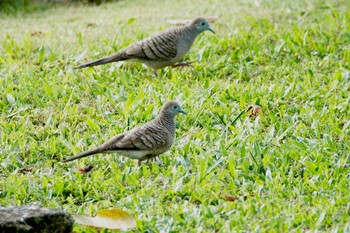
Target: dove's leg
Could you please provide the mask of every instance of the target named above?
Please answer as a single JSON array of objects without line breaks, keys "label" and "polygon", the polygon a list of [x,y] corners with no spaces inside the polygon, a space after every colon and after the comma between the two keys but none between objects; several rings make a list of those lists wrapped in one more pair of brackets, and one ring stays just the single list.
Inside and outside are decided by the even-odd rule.
[{"label": "dove's leg", "polygon": [[186,66],[192,66],[192,63],[196,62],[194,61],[188,61],[186,62],[182,62],[174,64],[170,67],[174,68],[177,67],[182,67],[182,68]]},{"label": "dove's leg", "polygon": [[156,78],[158,75],[157,69],[154,69],[153,73]]}]

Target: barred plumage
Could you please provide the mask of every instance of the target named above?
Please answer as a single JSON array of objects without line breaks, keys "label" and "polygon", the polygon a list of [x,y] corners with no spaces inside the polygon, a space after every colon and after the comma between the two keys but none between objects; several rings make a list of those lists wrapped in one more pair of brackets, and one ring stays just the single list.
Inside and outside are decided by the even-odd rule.
[{"label": "barred plumage", "polygon": [[[197,18],[189,25],[181,27],[169,29],[158,33],[138,42],[136,42],[110,56],[80,65],[76,69],[99,65],[131,59],[136,60],[154,69],[156,74],[157,69],[163,68],[167,66],[173,65],[184,57],[190,49],[196,37],[204,31],[209,30],[213,32],[207,20],[203,18]],[[182,65],[186,65],[186,63],[182,63]]]},{"label": "barred plumage", "polygon": [[143,160],[157,156],[165,152],[173,145],[175,134],[175,116],[179,113],[185,113],[177,102],[169,101],[163,105],[159,115],[152,121],[141,126],[135,128],[130,131],[117,135],[101,145],[101,146],[65,160],[62,162],[67,162],[98,153],[116,153],[129,158],[139,160],[139,164]]}]

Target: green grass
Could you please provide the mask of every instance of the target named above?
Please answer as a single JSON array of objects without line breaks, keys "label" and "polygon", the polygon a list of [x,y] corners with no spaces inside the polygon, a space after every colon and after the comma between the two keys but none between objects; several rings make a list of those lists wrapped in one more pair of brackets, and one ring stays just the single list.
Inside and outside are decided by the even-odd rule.
[{"label": "green grass", "polygon": [[[99,209],[122,208],[138,219],[136,232],[315,232],[350,232],[349,218],[350,210],[350,139],[350,1],[299,0],[295,1],[240,1],[236,0],[210,1],[145,1],[137,0],[118,2],[94,6],[57,7],[40,12],[18,16],[0,15],[0,109],[0,205],[16,205],[37,204],[47,207],[64,209],[73,214],[94,215]],[[152,77],[152,70],[135,63],[118,63],[81,70],[72,70],[80,63],[107,55],[135,41],[169,27],[165,20],[219,15],[223,16],[212,26],[217,34],[203,33],[197,40],[185,60],[198,59],[193,68],[161,70],[158,78]],[[162,162],[146,163],[137,169],[135,161],[112,155],[97,155],[66,164],[59,164],[60,160],[94,147],[112,136],[153,119],[164,101],[179,100],[188,116],[177,115],[177,138],[172,149],[160,157]],[[238,114],[252,104],[259,104],[264,111],[255,118],[250,118],[248,112],[235,121]],[[84,176],[74,169],[92,163],[95,168]],[[224,199],[226,195],[243,197],[230,203]],[[91,231],[75,224],[75,232]]]}]

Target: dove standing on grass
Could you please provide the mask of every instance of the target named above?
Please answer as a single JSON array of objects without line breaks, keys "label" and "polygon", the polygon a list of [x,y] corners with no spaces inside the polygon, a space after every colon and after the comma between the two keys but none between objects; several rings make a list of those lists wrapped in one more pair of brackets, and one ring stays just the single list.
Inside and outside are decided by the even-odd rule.
[{"label": "dove standing on grass", "polygon": [[138,160],[138,166],[144,160],[156,157],[168,150],[173,144],[175,136],[175,116],[179,113],[187,114],[182,110],[180,104],[174,101],[169,101],[163,105],[159,115],[152,121],[141,126],[135,128],[130,131],[117,135],[96,148],[67,159],[62,162],[67,162],[94,154],[103,153],[115,153],[129,158]]},{"label": "dove standing on grass", "polygon": [[213,29],[211,28],[207,19],[201,18],[197,18],[190,24],[186,26],[170,29],[162,31],[143,40],[132,44],[125,48],[120,50],[114,54],[103,58],[80,65],[76,69],[99,65],[131,59],[139,61],[149,67],[154,69],[154,74],[157,75],[157,70],[164,67],[169,66],[175,67],[180,66],[188,66],[193,62],[186,62],[175,64],[177,62],[181,60],[189,51],[196,37],[201,33],[208,30],[214,33]]}]

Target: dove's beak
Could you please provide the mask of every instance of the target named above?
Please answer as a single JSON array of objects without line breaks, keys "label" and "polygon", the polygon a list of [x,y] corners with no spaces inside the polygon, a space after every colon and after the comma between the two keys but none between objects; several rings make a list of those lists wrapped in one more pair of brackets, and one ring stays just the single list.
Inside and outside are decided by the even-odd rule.
[{"label": "dove's beak", "polygon": [[188,114],[183,110],[181,109],[179,112],[186,115]]},{"label": "dove's beak", "polygon": [[210,27],[207,29],[212,32],[214,35],[215,33],[215,31]]}]

